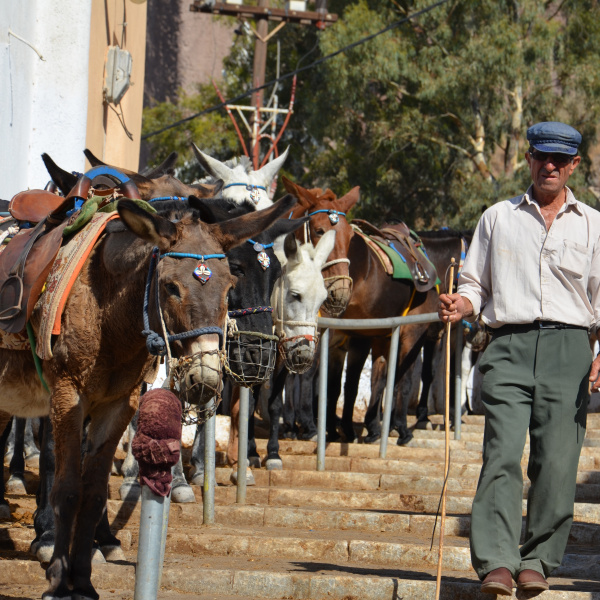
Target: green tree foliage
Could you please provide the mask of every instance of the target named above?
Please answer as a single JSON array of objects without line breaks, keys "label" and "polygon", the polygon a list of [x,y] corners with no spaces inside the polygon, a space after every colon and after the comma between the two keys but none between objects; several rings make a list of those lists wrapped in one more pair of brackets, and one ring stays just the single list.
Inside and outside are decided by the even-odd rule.
[{"label": "green tree foliage", "polygon": [[[600,109],[600,77],[597,66],[600,56],[600,7],[597,1],[481,0],[454,0],[298,75],[293,116],[280,146],[291,145],[291,157],[285,165],[287,173],[304,186],[329,187],[340,195],[356,185],[361,185],[361,201],[354,214],[381,224],[384,220],[401,219],[417,228],[473,227],[484,207],[525,190],[529,182],[529,173],[524,157],[526,128],[537,121],[562,120],[578,128],[584,136],[583,161],[570,182],[578,198],[595,205],[590,147],[595,141],[596,123]],[[330,0],[329,9],[339,15],[339,21],[322,33],[315,29],[288,25],[270,43],[266,80],[275,78],[277,54],[273,45],[278,42],[280,73],[287,73],[378,31],[431,4],[431,0],[354,0],[350,2]],[[226,92],[229,98],[250,87],[253,39],[244,35],[235,45],[227,63]],[[241,153],[222,114],[207,116],[204,130],[192,135],[224,158]],[[292,90],[289,78],[279,85],[280,105],[286,103]],[[145,124],[146,132],[166,121],[156,113],[154,125]],[[185,132],[177,132],[177,139],[185,138]]]}]

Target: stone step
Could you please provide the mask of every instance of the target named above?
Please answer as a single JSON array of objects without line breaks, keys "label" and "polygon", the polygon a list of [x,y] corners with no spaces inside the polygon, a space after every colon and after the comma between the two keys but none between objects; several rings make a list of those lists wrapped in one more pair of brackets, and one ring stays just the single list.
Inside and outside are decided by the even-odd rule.
[{"label": "stone step", "polygon": [[[168,555],[165,560],[158,600],[173,600],[190,597],[197,599],[229,600],[263,598],[277,599],[332,600],[388,600],[392,598],[409,598],[413,600],[429,600],[435,596],[435,569],[406,569],[399,565],[392,568],[371,568],[361,562],[349,561],[341,564],[332,561],[299,563],[280,560],[267,560],[268,568],[257,568],[252,557],[241,559],[237,557],[199,557],[193,568],[184,557]],[[135,580],[133,565],[118,564],[94,564],[92,581],[100,594],[100,600],[114,599],[119,590],[127,590],[121,598],[131,598]],[[446,570],[442,572],[441,600],[489,600],[490,596],[479,592],[479,583],[472,574]],[[11,560],[9,569],[0,569],[0,586],[21,585],[26,581],[26,588],[38,592],[46,588],[44,571],[37,562],[24,560]],[[554,576],[549,579],[551,590],[544,593],[544,598],[550,600],[598,600],[597,587],[586,576],[586,581],[579,581],[563,576]]]},{"label": "stone step", "polygon": [[[279,506],[298,506],[348,509],[353,510],[366,509],[370,510],[416,512],[435,514],[439,508],[440,492],[431,494],[403,493],[384,491],[368,491],[334,490],[249,486],[247,490],[247,504]],[[472,500],[472,496],[462,496],[449,493],[447,497],[447,514],[461,515],[470,514]],[[583,503],[577,502],[575,506],[575,518],[580,521],[600,524],[600,504]],[[215,490],[215,503],[222,506],[236,504],[236,486],[217,486]],[[121,482],[120,478],[112,477],[109,483],[109,499],[119,500],[118,489]],[[197,486],[192,486],[197,502],[202,503],[202,489]],[[523,511],[526,505],[525,499],[523,503]]]}]

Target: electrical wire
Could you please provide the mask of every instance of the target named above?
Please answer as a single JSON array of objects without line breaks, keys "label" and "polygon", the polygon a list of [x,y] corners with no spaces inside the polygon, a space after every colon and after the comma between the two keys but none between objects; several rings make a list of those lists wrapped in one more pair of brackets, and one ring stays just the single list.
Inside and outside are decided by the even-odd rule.
[{"label": "electrical wire", "polygon": [[303,67],[297,69],[259,86],[251,89],[233,98],[177,121],[158,130],[143,135],[140,139],[144,140],[186,123],[199,117],[216,111],[224,107],[229,104],[234,104],[247,97],[261,90],[285,80],[293,76],[310,69],[336,56],[365,43],[397,27],[430,11],[450,1],[451,0],[439,0],[439,1],[417,12],[391,24],[379,31],[344,47],[317,60]]}]

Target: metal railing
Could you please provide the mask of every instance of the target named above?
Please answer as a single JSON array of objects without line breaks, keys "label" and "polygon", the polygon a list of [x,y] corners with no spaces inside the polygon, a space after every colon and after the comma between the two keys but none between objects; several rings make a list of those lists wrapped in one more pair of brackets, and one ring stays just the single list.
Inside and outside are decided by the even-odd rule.
[{"label": "metal railing", "polygon": [[[384,408],[379,455],[381,459],[386,457],[393,401],[393,396],[400,330],[403,325],[439,322],[437,313],[426,314],[382,319],[348,319],[318,318],[318,324],[321,330],[319,377],[317,450],[316,471],[325,471],[327,387],[327,372],[330,329],[344,330],[392,329],[384,401]],[[240,403],[236,502],[242,504],[246,502],[246,481],[249,407],[249,388],[240,387]],[[214,458],[215,438],[215,416],[213,415],[206,425],[205,477],[203,490],[204,502],[204,523],[214,523],[214,512],[215,462]],[[461,370],[463,335],[463,328],[458,326],[457,331],[455,358],[456,371],[455,380],[455,424],[454,439],[461,440],[461,414],[462,400],[461,396],[462,380]]]}]

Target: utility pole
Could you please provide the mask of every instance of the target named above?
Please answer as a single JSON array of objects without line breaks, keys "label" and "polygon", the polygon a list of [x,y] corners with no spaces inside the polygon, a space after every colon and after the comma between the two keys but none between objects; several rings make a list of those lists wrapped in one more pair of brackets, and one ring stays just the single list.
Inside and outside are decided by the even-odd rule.
[{"label": "utility pole", "polygon": [[[256,38],[253,68],[252,87],[256,88],[265,84],[265,78],[268,40],[288,23],[300,25],[313,25],[321,30],[337,21],[337,14],[327,13],[326,0],[316,0],[317,12],[289,10],[290,1],[285,9],[269,7],[269,0],[258,0],[258,6],[243,5],[231,2],[215,2],[208,0],[193,0],[189,11],[236,17],[240,20],[246,19],[255,21],[256,28],[251,28]],[[231,111],[236,110],[249,130],[251,137],[251,147],[249,151],[255,170],[260,166],[260,140],[265,137],[270,138],[274,146],[281,134],[274,138],[276,115],[290,113],[293,99],[289,109],[264,107],[264,89],[252,94],[250,106],[232,105],[226,106],[240,137],[240,133]],[[262,116],[271,114],[265,125],[271,127],[272,135],[264,134],[265,128]],[[279,22],[277,26],[269,33],[269,21]],[[243,115],[243,111],[251,111],[251,116],[249,124]],[[242,147],[246,147],[241,138]],[[266,155],[270,156],[274,148]]]}]

